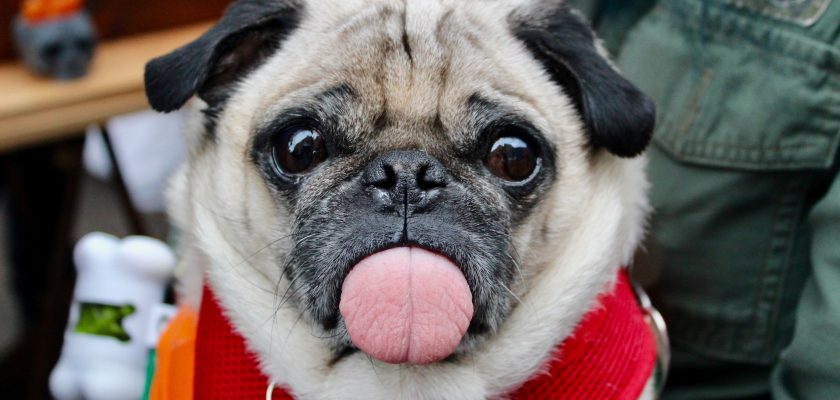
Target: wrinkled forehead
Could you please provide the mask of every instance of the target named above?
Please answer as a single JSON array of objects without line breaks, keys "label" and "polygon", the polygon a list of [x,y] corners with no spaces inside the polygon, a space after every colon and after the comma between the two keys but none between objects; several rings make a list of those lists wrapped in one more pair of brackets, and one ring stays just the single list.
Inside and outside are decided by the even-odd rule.
[{"label": "wrinkled forehead", "polygon": [[280,58],[299,57],[305,66],[297,69],[296,83],[304,83],[282,99],[276,99],[275,114],[304,104],[322,114],[339,114],[335,118],[342,118],[340,125],[357,127],[344,131],[349,140],[360,140],[366,135],[388,135],[390,144],[401,142],[403,146],[422,147],[422,139],[432,137],[436,143],[443,138],[465,142],[471,115],[479,108],[486,109],[486,103],[479,104],[476,99],[503,99],[514,108],[528,103],[517,92],[521,87],[507,71],[512,54],[504,52],[505,47],[518,48],[507,27],[506,19],[509,11],[492,2],[486,7],[461,7],[459,2],[420,1],[343,2],[319,2],[309,10],[300,30],[300,41],[291,40],[292,48],[281,50]]}]

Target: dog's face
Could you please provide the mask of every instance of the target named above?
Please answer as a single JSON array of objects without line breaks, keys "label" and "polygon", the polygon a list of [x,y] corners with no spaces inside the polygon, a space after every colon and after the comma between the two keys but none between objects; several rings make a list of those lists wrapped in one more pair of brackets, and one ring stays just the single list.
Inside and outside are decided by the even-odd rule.
[{"label": "dog's face", "polygon": [[[427,249],[454,262],[468,283],[474,312],[458,351],[466,353],[501,327],[532,276],[538,274],[549,251],[586,197],[587,167],[598,157],[632,157],[642,152],[649,140],[655,115],[650,100],[617,74],[600,54],[587,23],[561,3],[550,1],[511,2],[493,1],[325,1],[239,0],[213,29],[192,44],[148,64],[147,89],[153,107],[166,112],[180,107],[195,94],[204,102],[203,134],[196,140],[190,166],[191,179],[204,182],[192,201],[225,229],[223,235],[244,262],[277,284],[273,294],[299,311],[308,323],[321,331],[336,358],[354,351],[340,308],[344,280],[360,260],[387,249],[406,246]],[[209,272],[221,283],[220,274],[236,274],[240,264]]]}]

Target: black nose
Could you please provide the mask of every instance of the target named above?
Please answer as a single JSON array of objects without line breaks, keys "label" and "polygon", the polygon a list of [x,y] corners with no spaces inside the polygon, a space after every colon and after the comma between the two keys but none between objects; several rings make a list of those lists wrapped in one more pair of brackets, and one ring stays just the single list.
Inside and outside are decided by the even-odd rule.
[{"label": "black nose", "polygon": [[400,150],[390,152],[379,157],[369,164],[364,172],[362,183],[370,189],[371,196],[378,205],[388,208],[392,208],[397,205],[402,205],[414,212],[421,212],[434,203],[440,194],[440,189],[446,188],[449,178],[446,170],[440,162],[423,151],[411,150]]}]

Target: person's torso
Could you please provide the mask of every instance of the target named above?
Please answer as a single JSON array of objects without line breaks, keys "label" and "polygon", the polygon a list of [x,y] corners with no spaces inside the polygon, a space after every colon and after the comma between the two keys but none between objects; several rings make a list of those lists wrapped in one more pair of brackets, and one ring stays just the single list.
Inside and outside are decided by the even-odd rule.
[{"label": "person's torso", "polygon": [[[803,283],[810,270],[808,229],[803,220],[833,173],[840,141],[840,0],[722,0],[704,1],[664,0],[655,6],[624,38],[617,62],[623,73],[657,101],[658,124],[650,156],[651,199],[654,207],[648,258],[659,268],[658,305],[665,314],[676,350],[677,369],[695,362],[681,351],[726,363],[757,366],[759,375],[774,362],[791,337],[796,306]],[[600,29],[609,29],[608,21],[601,21]]]}]

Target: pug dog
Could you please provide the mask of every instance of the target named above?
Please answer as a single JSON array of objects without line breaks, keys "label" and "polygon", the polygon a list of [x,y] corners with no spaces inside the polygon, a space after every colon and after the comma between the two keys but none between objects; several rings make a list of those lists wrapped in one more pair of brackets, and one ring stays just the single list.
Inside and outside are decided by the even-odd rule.
[{"label": "pug dog", "polygon": [[170,186],[171,214],[180,232],[181,288],[186,299],[198,305],[205,279],[235,330],[242,335],[267,378],[303,399],[500,399],[540,372],[598,299],[614,285],[619,268],[628,263],[642,235],[647,208],[644,152],[656,120],[653,102],[612,68],[586,20],[561,0],[241,0],[232,4],[218,23],[196,41],[148,63],[145,82],[151,106],[166,113],[186,106],[195,116],[188,134],[192,152]]}]

